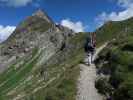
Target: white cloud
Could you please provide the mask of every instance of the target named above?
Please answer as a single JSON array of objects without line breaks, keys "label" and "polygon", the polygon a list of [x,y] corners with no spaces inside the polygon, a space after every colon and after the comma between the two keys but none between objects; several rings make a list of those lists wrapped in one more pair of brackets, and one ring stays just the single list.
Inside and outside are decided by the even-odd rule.
[{"label": "white cloud", "polygon": [[18,7],[25,6],[33,1],[34,0],[0,0],[0,2],[4,4],[5,5],[14,7]]},{"label": "white cloud", "polygon": [[8,38],[15,29],[17,27],[13,26],[5,26],[5,27],[2,25],[0,25],[0,42],[2,42]]},{"label": "white cloud", "polygon": [[98,17],[94,20],[99,24],[97,25],[101,25],[100,26],[104,24],[105,22],[110,20],[111,21],[120,21],[125,20],[129,18],[133,17],[133,0],[117,0],[118,4],[118,5],[123,8],[125,9],[119,12],[114,12],[116,11],[109,13],[103,12],[97,16]]},{"label": "white cloud", "polygon": [[126,7],[125,8],[132,6],[133,0],[116,0],[118,1],[118,5],[122,7]]},{"label": "white cloud", "polygon": [[75,22],[74,22],[69,19],[64,19],[61,21],[61,25],[62,25],[71,29],[75,32],[84,32],[85,31],[85,27],[81,21]]}]

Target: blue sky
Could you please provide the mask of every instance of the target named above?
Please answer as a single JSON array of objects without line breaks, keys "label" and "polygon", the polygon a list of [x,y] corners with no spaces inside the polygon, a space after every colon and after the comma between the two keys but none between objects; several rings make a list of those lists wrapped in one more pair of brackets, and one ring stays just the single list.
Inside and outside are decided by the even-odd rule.
[{"label": "blue sky", "polygon": [[106,12],[110,12],[115,10],[120,10],[120,9],[117,5],[116,1],[104,0],[38,0],[38,1],[33,0],[32,4],[30,3],[25,6],[16,7],[12,6],[14,5],[6,6],[5,2],[0,8],[0,24],[3,25],[15,25],[15,26],[27,16],[31,15],[36,9],[40,8],[46,11],[51,18],[56,22],[60,23],[61,20],[66,19],[72,19],[70,20],[77,22],[75,21],[80,21],[85,25],[87,26],[86,31],[91,31],[95,29],[95,25],[94,21],[96,16],[102,12],[104,11]]},{"label": "blue sky", "polygon": [[[133,0],[0,0],[0,30],[5,29],[4,31],[0,32],[0,34],[4,34],[3,37],[6,37],[8,34],[9,36],[11,32],[17,25],[19,23],[26,17],[29,16],[38,9],[41,8],[41,9],[46,11],[51,18],[57,23],[61,23],[62,25],[67,26],[75,30],[78,29],[80,29],[76,31],[94,31],[97,27],[102,25],[105,21],[112,20],[117,21],[124,20],[128,18],[133,16],[132,9],[133,11]],[[13,28],[10,32],[7,32],[7,35],[5,33],[7,26]],[[1,35],[0,35],[1,37],[3,36]]]}]

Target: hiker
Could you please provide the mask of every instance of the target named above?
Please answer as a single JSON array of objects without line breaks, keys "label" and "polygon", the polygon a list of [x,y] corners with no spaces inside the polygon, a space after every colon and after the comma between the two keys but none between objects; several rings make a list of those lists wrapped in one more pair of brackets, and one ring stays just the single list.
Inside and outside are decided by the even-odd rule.
[{"label": "hiker", "polygon": [[94,38],[92,34],[91,36],[86,39],[85,47],[84,48],[87,55],[87,60],[86,64],[90,65],[91,64],[93,63],[93,56],[95,51],[95,47],[96,45],[94,43]]}]

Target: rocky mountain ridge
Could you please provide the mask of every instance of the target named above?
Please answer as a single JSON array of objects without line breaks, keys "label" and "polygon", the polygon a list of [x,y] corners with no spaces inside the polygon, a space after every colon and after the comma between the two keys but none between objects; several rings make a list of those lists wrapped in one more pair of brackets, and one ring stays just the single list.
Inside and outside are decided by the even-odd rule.
[{"label": "rocky mountain ridge", "polygon": [[36,48],[51,48],[52,51],[57,52],[58,49],[61,48],[61,47],[67,38],[68,37],[67,34],[72,34],[72,31],[68,29],[66,29],[62,26],[59,26],[63,28],[62,29],[60,28],[56,25],[54,23],[51,19],[47,14],[40,10],[39,10],[36,12],[31,16],[27,18],[22,22],[21,22],[11,36],[3,43],[2,43],[0,52],[0,56],[3,56],[1,57],[0,58],[0,64],[2,68],[2,69],[7,67],[4,66],[8,66],[8,62],[14,62],[14,60],[24,57],[25,55],[29,55],[31,54],[33,49]]},{"label": "rocky mountain ridge", "polygon": [[[64,100],[68,98],[74,98],[72,94],[76,92],[76,88],[72,88],[71,90],[65,88],[68,86],[69,87],[73,86],[74,83],[75,85],[75,79],[70,75],[74,75],[76,78],[76,74],[72,73],[77,73],[78,67],[74,67],[83,59],[83,46],[86,35],[85,33],[72,34],[75,33],[71,30],[67,28],[60,25],[56,25],[46,14],[39,10],[31,16],[28,17],[18,25],[16,29],[13,33],[7,40],[0,44],[0,100],[21,99],[45,100],[47,98],[59,98],[56,100],[59,100],[60,96],[56,95],[59,94],[64,95]],[[49,93],[54,96],[49,97]],[[66,84],[67,81],[70,84],[64,85],[65,84]],[[65,91],[61,92],[57,90]],[[57,93],[57,94],[51,94],[53,93]],[[53,85],[52,87],[50,86]]]}]

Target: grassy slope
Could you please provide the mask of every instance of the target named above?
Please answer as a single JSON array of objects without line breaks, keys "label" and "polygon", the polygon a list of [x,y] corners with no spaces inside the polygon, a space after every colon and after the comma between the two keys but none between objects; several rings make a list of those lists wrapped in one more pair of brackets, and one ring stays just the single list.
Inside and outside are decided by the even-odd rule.
[{"label": "grassy slope", "polygon": [[97,40],[98,45],[99,45],[107,41],[109,41],[113,39],[114,38],[119,37],[119,35],[123,35],[121,34],[125,35],[130,32],[133,32],[133,18],[130,19],[122,21],[114,22],[112,21],[108,22],[104,25],[98,29],[96,30],[97,36],[98,37]]},{"label": "grassy slope", "polygon": [[[32,54],[31,60],[25,61],[26,60],[21,60],[17,62],[17,63],[13,65],[6,71],[0,75],[0,99],[2,100],[6,100],[15,98],[31,100],[31,99],[36,100],[57,100],[61,99],[66,100],[73,100],[75,99],[76,91],[76,77],[78,77],[79,71],[78,63],[82,61],[83,57],[83,43],[85,38],[85,34],[81,33],[79,33],[79,34],[69,39],[69,44],[71,44],[71,46],[63,51],[60,51],[59,54],[63,56],[61,57],[60,55],[59,57],[57,56],[56,60],[65,59],[61,62],[58,61],[55,65],[50,64],[46,65],[38,66],[36,64],[40,56],[42,51],[35,49]],[[23,61],[23,63],[17,68],[16,69],[16,65]],[[63,57],[64,55],[64,59]]]},{"label": "grassy slope", "polygon": [[[38,91],[34,94],[33,95],[35,96],[30,96],[36,100],[38,97],[41,100],[61,100],[59,99],[66,100],[75,100],[76,92],[76,84],[77,78],[79,74],[79,66],[77,66],[83,59],[83,51],[82,44],[84,40],[85,36],[86,35],[81,33],[76,36],[72,37],[69,41],[72,45],[76,45],[78,46],[77,50],[76,48],[72,48],[75,50],[68,51],[70,50],[66,51],[66,50],[60,53],[63,57],[63,53],[67,53],[64,61],[56,63],[56,67],[55,65],[49,65],[47,70],[49,70],[53,69],[54,67],[54,70],[59,70],[60,68],[61,72],[59,73],[57,74],[60,74],[58,78],[57,76],[57,79],[56,79],[50,84],[45,88],[43,88]],[[52,66],[52,68],[50,67]]]},{"label": "grassy slope", "polygon": [[[100,54],[98,59],[96,61],[99,73],[102,73],[106,75],[110,75],[109,81],[108,79],[106,79],[102,78],[97,81],[96,86],[99,90],[101,93],[105,94],[109,93],[110,95],[112,90],[113,94],[113,96],[112,94],[113,100],[132,100],[133,98],[133,70],[132,66],[133,56],[133,38],[132,31],[133,23],[132,25],[133,19],[131,19],[121,22],[115,22],[117,23],[110,26],[112,27],[108,27],[111,25],[104,26],[101,30],[105,32],[101,33],[102,34],[103,34],[107,33],[106,37],[111,38],[115,35],[111,34],[112,32],[116,32],[114,34],[117,32],[118,34],[115,36],[116,40],[112,41],[108,46],[108,47],[103,50]],[[108,34],[108,32],[110,37],[107,36]],[[102,36],[101,38],[103,39]],[[101,41],[100,39],[99,41]],[[106,63],[103,63],[104,62]]]}]

